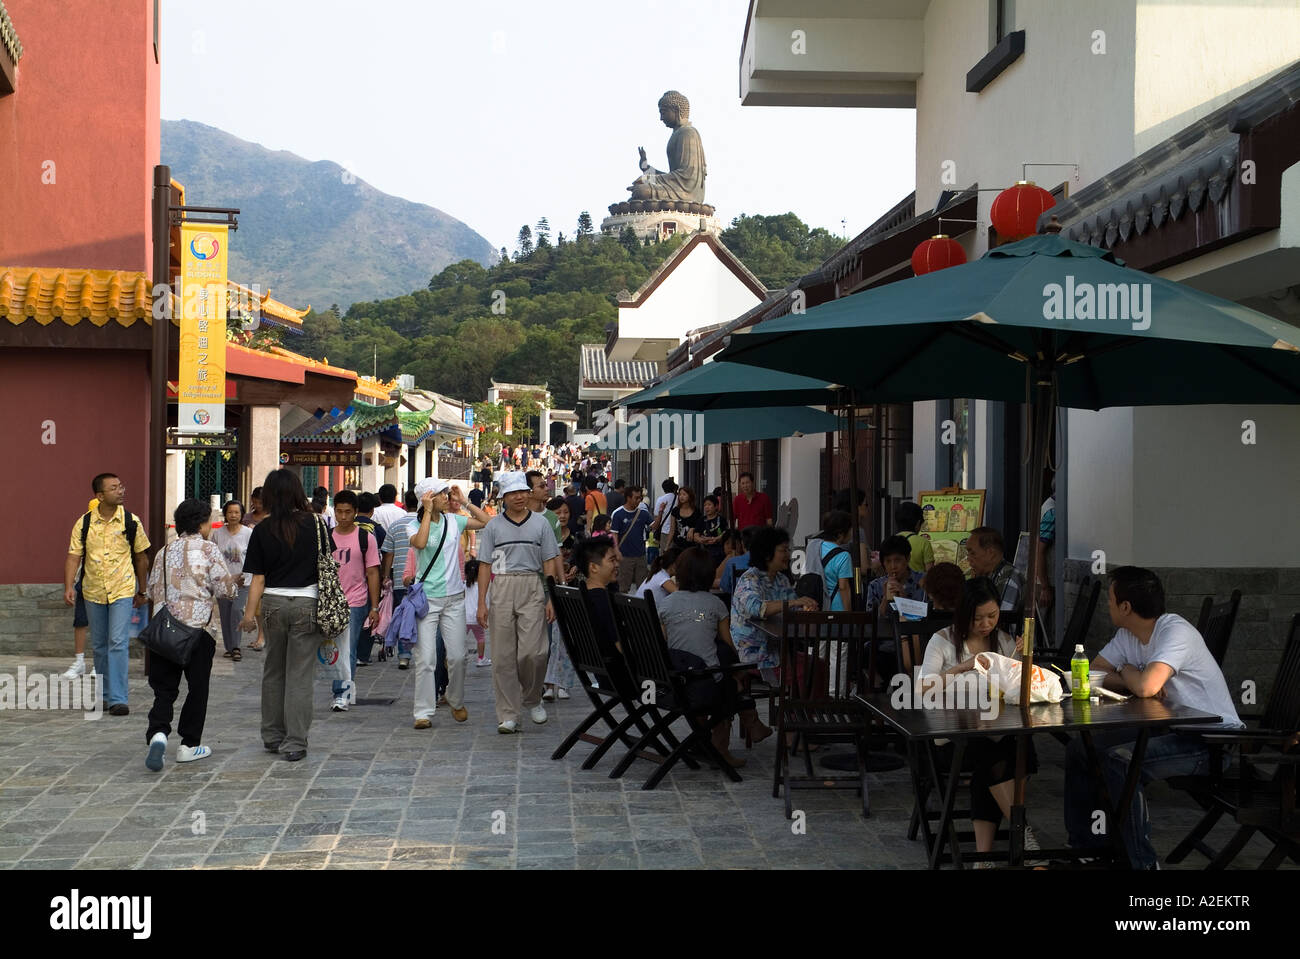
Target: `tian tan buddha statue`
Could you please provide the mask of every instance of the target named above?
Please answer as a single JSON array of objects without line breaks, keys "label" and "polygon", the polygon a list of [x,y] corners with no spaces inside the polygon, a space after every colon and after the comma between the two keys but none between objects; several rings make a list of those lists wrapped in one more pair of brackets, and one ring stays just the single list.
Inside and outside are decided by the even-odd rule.
[{"label": "tian tan buddha statue", "polygon": [[641,176],[628,189],[633,200],[662,201],[679,201],[703,203],[705,192],[706,164],[700,135],[689,121],[689,103],[686,97],[677,91],[667,91],[658,102],[660,118],[664,124],[674,130],[666,146],[670,170],[665,173],[648,165],[645,148],[639,147]]}]

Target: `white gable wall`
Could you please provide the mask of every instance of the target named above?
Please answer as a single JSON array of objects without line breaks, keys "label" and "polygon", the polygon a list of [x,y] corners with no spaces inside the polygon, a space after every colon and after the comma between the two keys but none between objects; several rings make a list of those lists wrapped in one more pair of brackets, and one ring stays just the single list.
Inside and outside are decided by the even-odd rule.
[{"label": "white gable wall", "polygon": [[624,305],[619,306],[619,337],[634,339],[671,339],[680,342],[689,330],[733,319],[753,308],[761,299],[718,258],[708,243],[698,243],[675,267],[669,275],[634,308]]}]

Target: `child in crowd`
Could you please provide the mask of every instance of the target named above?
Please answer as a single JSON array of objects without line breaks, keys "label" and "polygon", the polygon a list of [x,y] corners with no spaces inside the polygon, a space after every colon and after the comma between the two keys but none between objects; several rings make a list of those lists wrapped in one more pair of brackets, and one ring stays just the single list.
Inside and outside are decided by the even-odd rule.
[{"label": "child in crowd", "polygon": [[478,578],[479,560],[471,558],[464,564],[464,573],[467,586],[465,597],[466,621],[467,629],[476,642],[476,667],[491,666],[491,659],[486,657],[486,641],[484,628],[477,620],[478,597],[479,595]]}]

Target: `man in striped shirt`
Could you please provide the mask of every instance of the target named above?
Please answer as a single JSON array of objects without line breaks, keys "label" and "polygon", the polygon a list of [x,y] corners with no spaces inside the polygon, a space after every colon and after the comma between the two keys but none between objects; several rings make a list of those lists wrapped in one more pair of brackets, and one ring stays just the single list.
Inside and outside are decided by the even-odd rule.
[{"label": "man in striped shirt", "polygon": [[530,509],[530,483],[522,472],[511,472],[499,477],[506,510],[489,521],[479,536],[479,595],[477,621],[490,629],[498,731],[508,735],[519,731],[519,719],[525,708],[535,723],[545,723],[548,718],[541,701],[548,654],[546,626],[555,616],[542,585],[547,573],[562,582],[562,573],[555,533],[543,515]]}]

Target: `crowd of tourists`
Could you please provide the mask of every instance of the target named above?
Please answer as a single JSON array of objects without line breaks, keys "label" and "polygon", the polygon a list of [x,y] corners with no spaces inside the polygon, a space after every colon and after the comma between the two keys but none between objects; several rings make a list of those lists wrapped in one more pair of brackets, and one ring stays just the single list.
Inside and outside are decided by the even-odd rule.
[{"label": "crowd of tourists", "polygon": [[[244,505],[230,500],[218,514],[199,499],[185,499],[174,511],[176,538],[146,563],[150,543],[138,518],[125,509],[125,486],[110,472],[92,479],[94,498],[73,527],[65,573],[65,601],[74,608],[77,655],[68,677],[84,673],[87,632],[109,715],[127,716],[128,633],[137,610],[153,602],[149,647],[163,634],[186,639],[184,656],[150,655],[148,677],[154,696],[145,733],[149,769],[162,769],[182,675],[189,689],[179,717],[177,763],[211,755],[202,738],[217,631],[226,657],[239,662],[244,647],[262,653],[261,734],[266,749],[294,762],[306,756],[326,616],[338,623],[330,710],[345,713],[355,701],[357,670],[384,661],[414,671],[413,728],[431,729],[440,706],[459,724],[470,719],[463,695],[468,664],[492,669],[497,729],[507,735],[549,720],[544,702],[567,698],[579,681],[558,631],[545,580],[587,586],[595,626],[617,641],[609,593],[652,596],[678,667],[746,664],[753,669],[720,671],[699,704],[739,718],[741,735],[749,747],[771,735],[746,692],[753,679],[776,681],[781,661],[776,631],[764,625],[784,609],[867,610],[883,624],[900,615],[897,599],[918,601],[952,621],[929,638],[919,669],[923,676],[951,677],[971,670],[982,652],[1019,657],[1016,633],[1025,605],[1024,573],[1008,560],[1000,532],[989,526],[973,530],[966,545],[969,571],[935,559],[915,503],[902,503],[894,515],[896,533],[854,556],[854,516],[833,508],[804,548],[801,573],[793,572],[790,534],[776,525],[771,502],[745,472],[730,503],[665,480],[652,504],[643,488],[611,477],[607,463],[566,447],[502,450],[501,464],[536,468],[497,470],[491,458],[477,464],[467,493],[447,480],[423,479],[400,499],[393,484],[370,492],[316,490],[310,501],[294,471],[275,469]],[[1241,725],[1222,674],[1194,626],[1165,609],[1163,589],[1155,573],[1134,566],[1110,571],[1109,612],[1117,631],[1092,664],[1112,690],[1214,712],[1228,728]],[[1009,816],[1016,761],[1014,737],[973,739],[966,756],[977,850],[990,851],[1001,819]],[[1097,802],[1086,756],[1075,742],[1066,754],[1066,820],[1072,846],[1102,845],[1089,823]],[[1143,781],[1202,770],[1209,756],[1199,737],[1172,731],[1147,743]],[[1124,840],[1135,867],[1157,866],[1141,788],[1124,823]],[[1108,789],[1117,794],[1127,773],[1129,733],[1098,741]],[[713,729],[713,747],[732,766],[745,763],[730,754],[731,720]],[[884,676],[898,671],[893,648],[876,641],[877,670]],[[1054,525],[1045,514],[1039,545],[1050,548]],[[1026,830],[1026,849],[1039,848],[1034,832]],[[1027,772],[1037,771],[1031,748]]]}]

